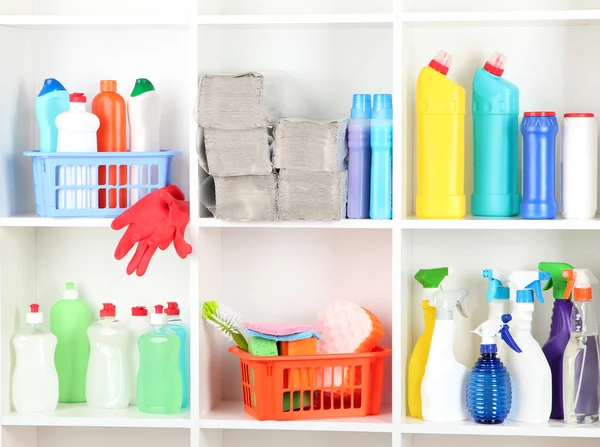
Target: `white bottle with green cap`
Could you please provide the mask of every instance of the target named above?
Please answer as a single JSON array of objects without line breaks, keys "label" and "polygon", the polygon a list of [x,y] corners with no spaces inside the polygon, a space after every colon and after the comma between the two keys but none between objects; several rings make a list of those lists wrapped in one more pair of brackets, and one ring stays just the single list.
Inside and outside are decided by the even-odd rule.
[{"label": "white bottle with green cap", "polygon": [[[160,122],[161,116],[159,96],[154,87],[151,81],[145,78],[138,78],[128,100],[128,117],[130,129],[130,152],[152,152],[160,150],[159,133]],[[130,181],[131,185],[147,185],[149,182],[149,174],[147,166],[132,166]],[[134,188],[130,190],[130,205],[136,202],[140,199],[139,189]],[[140,188],[148,188],[148,186],[140,186]]]}]

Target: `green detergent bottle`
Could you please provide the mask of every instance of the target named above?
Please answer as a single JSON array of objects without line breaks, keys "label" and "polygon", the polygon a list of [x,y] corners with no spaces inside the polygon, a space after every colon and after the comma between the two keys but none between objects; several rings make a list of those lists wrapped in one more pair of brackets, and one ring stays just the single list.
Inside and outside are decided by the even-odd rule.
[{"label": "green detergent bottle", "polygon": [[167,315],[163,313],[163,305],[155,305],[155,313],[151,317],[152,330],[140,336],[138,341],[139,355],[139,365],[137,381],[137,399],[139,411],[143,413],[162,414],[172,414],[177,413],[181,410],[183,392],[182,377],[179,365],[180,340],[176,333],[169,329],[167,325]]},{"label": "green detergent bottle", "polygon": [[55,365],[59,380],[59,402],[66,403],[78,403],[86,401],[86,380],[90,349],[87,330],[91,323],[91,310],[80,298],[73,282],[66,283],[66,288],[63,298],[53,306],[50,313],[51,331],[57,338],[57,344],[55,352]]}]

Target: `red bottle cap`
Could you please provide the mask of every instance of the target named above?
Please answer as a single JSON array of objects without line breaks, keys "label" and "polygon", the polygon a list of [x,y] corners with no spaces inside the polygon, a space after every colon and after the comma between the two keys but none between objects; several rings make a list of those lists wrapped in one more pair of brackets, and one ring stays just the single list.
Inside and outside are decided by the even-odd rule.
[{"label": "red bottle cap", "polygon": [[39,311],[39,304],[31,304],[30,307],[30,312],[33,313],[38,313]]},{"label": "red bottle cap", "polygon": [[84,94],[85,93],[73,93],[69,95],[70,97],[70,102],[81,103],[86,103],[87,100]]},{"label": "red bottle cap", "polygon": [[435,57],[429,62],[429,67],[437,71],[445,76],[448,72],[452,62],[452,55],[442,50],[439,50]]},{"label": "red bottle cap", "polygon": [[158,314],[163,314],[164,305],[155,305],[155,313]]},{"label": "red bottle cap", "polygon": [[168,315],[180,315],[180,310],[177,302],[167,302],[167,307],[164,312]]},{"label": "red bottle cap", "polygon": [[134,306],[136,307],[132,307],[132,316],[148,316],[148,311],[146,307],[144,306]]},{"label": "red bottle cap", "polygon": [[536,111],[534,112],[525,112],[524,115],[526,117],[541,117],[545,116],[552,117],[556,116],[556,114],[555,112],[545,111]]},{"label": "red bottle cap", "polygon": [[116,308],[114,304],[110,303],[103,303],[103,309],[100,310],[100,317],[115,317],[116,315]]},{"label": "red bottle cap", "polygon": [[589,117],[593,118],[595,116],[594,113],[564,113],[564,118],[584,117]]},{"label": "red bottle cap", "polygon": [[494,75],[499,77],[503,74],[504,68],[506,61],[506,56],[503,54],[498,52],[494,52],[484,65],[484,69],[490,73]]}]

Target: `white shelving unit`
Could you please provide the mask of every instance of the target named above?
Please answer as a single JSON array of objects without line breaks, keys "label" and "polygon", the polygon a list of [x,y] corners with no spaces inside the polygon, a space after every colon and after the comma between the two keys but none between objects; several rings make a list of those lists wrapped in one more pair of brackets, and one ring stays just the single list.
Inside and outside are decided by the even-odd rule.
[{"label": "white shelving unit", "polygon": [[[600,221],[525,221],[518,219],[419,220],[413,216],[416,185],[414,86],[418,72],[441,46],[455,56],[449,76],[468,88],[475,69],[496,49],[510,56],[505,76],[521,87],[522,109],[600,112],[600,94],[595,85],[600,64],[589,44],[600,38],[600,7],[595,0],[507,0],[500,2],[429,0],[169,0],[1,0],[0,5],[0,423],[0,447],[105,446],[244,447],[362,445],[405,447],[500,445],[509,442],[513,445],[565,446],[575,438],[600,438],[600,426],[573,427],[557,422],[535,426],[511,423],[490,427],[470,423],[432,424],[410,418],[406,410],[406,366],[422,324],[418,285],[411,279],[417,269],[447,265],[455,269],[452,285],[469,288],[468,319],[457,319],[456,356],[470,366],[477,356],[478,341],[468,333],[486,316],[484,268],[533,269],[541,260],[562,260],[600,272],[593,247],[600,242]],[[199,203],[200,172],[196,154],[197,126],[192,117],[199,73],[283,70],[289,77],[281,102],[285,116],[325,119],[347,116],[353,92],[393,92],[395,103],[394,221],[238,223],[214,221]],[[173,181],[189,194],[192,205],[188,237],[195,249],[190,259],[182,262],[172,250],[157,253],[145,277],[127,277],[124,262],[113,261],[112,254],[120,235],[110,229],[110,219],[44,219],[34,214],[30,161],[19,154],[37,145],[34,102],[44,77],[57,77],[72,91],[84,91],[91,100],[102,78],[116,79],[124,97],[140,75],[151,78],[162,96],[161,142],[163,147],[184,152],[174,164]],[[11,410],[10,381],[13,357],[10,342],[30,302],[38,301],[46,313],[62,293],[63,283],[75,280],[87,302],[96,310],[104,301],[114,301],[122,317],[132,305],[178,300],[191,331],[191,409],[172,417],[149,417],[132,408],[114,413],[93,410],[84,405],[62,405],[52,414],[18,415]],[[351,299],[379,315],[387,331],[382,344],[395,350],[387,364],[381,415],[369,418],[286,422],[260,422],[245,416],[241,402],[238,360],[227,352],[225,341],[200,322],[200,303],[214,298],[240,310],[248,320],[314,320],[318,310],[334,299]],[[536,310],[533,332],[540,343],[547,337],[551,303],[546,303]],[[466,192],[471,194],[471,145],[467,137]],[[595,439],[579,439],[578,445],[595,445]],[[472,122],[467,114],[467,136]]]}]

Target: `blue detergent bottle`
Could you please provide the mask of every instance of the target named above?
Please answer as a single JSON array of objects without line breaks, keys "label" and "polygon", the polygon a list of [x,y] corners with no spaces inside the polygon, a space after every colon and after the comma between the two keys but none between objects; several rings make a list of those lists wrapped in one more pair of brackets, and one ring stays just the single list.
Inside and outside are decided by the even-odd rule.
[{"label": "blue detergent bottle", "polygon": [[176,334],[180,340],[179,368],[181,373],[182,381],[182,403],[181,408],[186,410],[189,406],[189,350],[189,333],[187,328],[180,316],[180,310],[177,302],[167,302],[167,307],[163,310],[167,316],[168,328]]},{"label": "blue detergent bottle", "polygon": [[39,148],[41,152],[56,152],[57,148],[57,144],[58,130],[55,123],[56,117],[60,114],[69,110],[70,106],[70,102],[69,93],[61,83],[54,78],[50,78],[45,80],[42,88],[36,100],[36,115],[40,132],[40,143]]},{"label": "blue detergent bottle", "polygon": [[383,220],[392,218],[392,153],[393,119],[392,94],[375,94],[373,104],[371,127],[371,149],[372,153],[371,162],[370,215],[371,219],[378,219]]},{"label": "blue detergent bottle", "polygon": [[512,392],[510,376],[506,368],[498,357],[498,350],[494,339],[498,334],[506,344],[516,352],[520,354],[521,350],[510,334],[508,323],[512,318],[510,314],[505,314],[498,318],[488,320],[478,327],[474,332],[482,337],[480,348],[481,355],[472,369],[468,379],[467,388],[467,407],[471,416],[476,423],[487,424],[498,424],[503,422],[509,414],[512,402]]},{"label": "blue detergent bottle", "polygon": [[488,60],[483,67],[477,70],[473,79],[472,96],[473,130],[474,191],[471,197],[471,211],[474,216],[505,217],[519,215],[520,197],[518,189],[519,160],[518,141],[519,90],[515,85],[502,78],[506,58],[503,54],[496,52]]},{"label": "blue detergent bottle", "polygon": [[521,204],[521,216],[525,219],[552,219],[556,218],[558,206],[555,194],[556,182],[556,138],[558,131],[558,123],[555,112],[525,112],[521,125],[521,131],[523,139],[523,198]]}]

